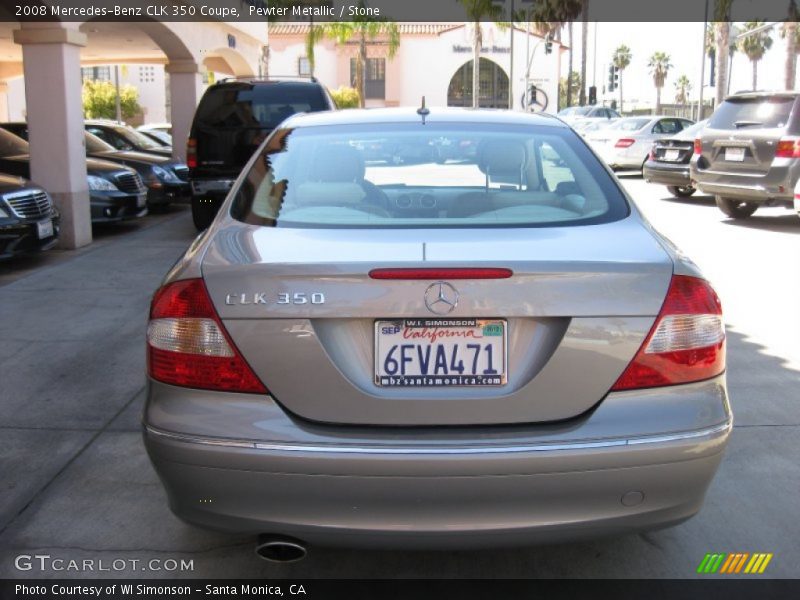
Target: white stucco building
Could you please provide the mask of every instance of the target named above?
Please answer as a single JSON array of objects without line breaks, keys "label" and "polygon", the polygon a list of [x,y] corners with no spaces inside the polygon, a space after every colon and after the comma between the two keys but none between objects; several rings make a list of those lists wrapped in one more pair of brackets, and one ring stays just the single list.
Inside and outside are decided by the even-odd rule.
[{"label": "white stucco building", "polygon": [[[365,97],[366,106],[418,105],[424,95],[428,106],[471,106],[472,43],[474,28],[473,23],[400,23],[400,45],[393,59],[388,59],[388,45],[384,36],[368,42]],[[555,40],[552,44],[552,52],[547,55],[543,37],[519,27],[514,27],[513,68],[511,46],[511,27],[501,28],[492,23],[482,23],[482,34],[480,100],[481,106],[509,108],[509,91],[513,99],[513,108],[520,109],[525,88],[526,72],[530,55],[530,81],[545,92],[549,100],[547,112],[556,112],[561,55],[566,49]],[[270,73],[274,75],[305,75],[309,73],[305,40],[311,26],[306,23],[278,23],[270,26]],[[340,46],[328,39],[324,39],[315,46],[315,76],[330,88],[353,85],[358,44],[356,39]]]}]

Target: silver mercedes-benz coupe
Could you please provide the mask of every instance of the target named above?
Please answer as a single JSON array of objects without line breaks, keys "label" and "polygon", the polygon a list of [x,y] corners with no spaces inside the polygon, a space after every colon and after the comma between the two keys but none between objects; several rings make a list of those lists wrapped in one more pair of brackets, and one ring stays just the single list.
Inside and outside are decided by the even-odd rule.
[{"label": "silver mercedes-benz coupe", "polygon": [[[176,516],[203,527],[264,535],[264,556],[299,557],[305,545],[435,548],[527,544],[679,524],[697,512],[722,457],[733,424],[725,382],[725,337],[720,301],[697,267],[649,225],[614,177],[578,134],[555,118],[502,111],[411,108],[293,115],[267,138],[238,179],[216,219],[171,270],[153,298],[147,335],[149,390],[144,416],[144,441]],[[474,145],[476,153],[442,155],[442,146]]]}]

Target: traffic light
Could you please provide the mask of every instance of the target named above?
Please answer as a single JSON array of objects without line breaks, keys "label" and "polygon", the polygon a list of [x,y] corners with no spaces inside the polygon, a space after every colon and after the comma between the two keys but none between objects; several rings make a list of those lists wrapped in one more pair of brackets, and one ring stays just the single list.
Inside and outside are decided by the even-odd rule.
[{"label": "traffic light", "polygon": [[609,67],[608,84],[608,88],[607,88],[609,92],[613,92],[615,88],[615,84],[616,78],[615,79],[616,71],[616,67],[612,65]]},{"label": "traffic light", "polygon": [[590,86],[589,89],[589,105],[593,105],[597,104],[597,87],[595,86]]},{"label": "traffic light", "polygon": [[552,52],[553,41],[552,40],[552,34],[548,34],[545,39],[545,54],[551,54]]},{"label": "traffic light", "polygon": [[619,68],[615,66],[614,67],[614,87],[615,89],[619,87]]}]

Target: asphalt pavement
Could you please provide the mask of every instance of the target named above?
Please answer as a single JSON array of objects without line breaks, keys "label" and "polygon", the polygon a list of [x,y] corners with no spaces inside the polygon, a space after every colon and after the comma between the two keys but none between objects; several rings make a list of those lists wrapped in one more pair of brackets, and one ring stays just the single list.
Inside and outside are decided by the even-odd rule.
[{"label": "asphalt pavement", "polygon": [[[674,578],[695,577],[698,564],[707,552],[770,552],[775,555],[763,577],[800,577],[800,522],[797,517],[800,482],[800,280],[800,218],[785,209],[763,209],[747,222],[726,220],[707,197],[673,200],[663,187],[647,184],[637,176],[621,177],[652,223],[694,259],[715,285],[724,303],[728,328],[728,379],[736,423],[729,448],[699,516],[671,529],[561,545],[458,552],[362,551],[312,547],[305,561],[283,565],[267,563],[254,556],[254,538],[203,531],[182,523],[169,512],[164,492],[145,455],[138,422],[145,388],[145,328],[149,299],[162,277],[194,237],[190,215],[184,208],[102,232],[98,243],[77,252],[59,252],[0,267],[0,352],[3,368],[0,390],[0,578],[121,576],[162,577],[379,578],[444,577],[599,577]],[[191,562],[192,569],[170,570],[182,561]],[[95,570],[72,570],[70,561]],[[50,559],[25,559],[36,554]]]}]

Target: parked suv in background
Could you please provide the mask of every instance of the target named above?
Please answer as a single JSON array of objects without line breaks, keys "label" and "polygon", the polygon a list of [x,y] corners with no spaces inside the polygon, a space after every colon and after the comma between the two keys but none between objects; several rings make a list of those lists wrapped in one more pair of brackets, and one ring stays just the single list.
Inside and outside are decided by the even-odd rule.
[{"label": "parked suv in background", "polygon": [[194,223],[199,231],[208,227],[225,197],[244,166],[261,143],[278,124],[295,113],[334,110],[336,105],[323,85],[315,80],[263,80],[249,79],[227,79],[209,87],[200,102],[194,117],[187,149],[187,161],[190,171],[189,177],[192,188],[192,211]]},{"label": "parked suv in background", "polygon": [[800,114],[797,107],[798,92],[749,92],[730,96],[719,106],[710,119],[708,125],[696,138],[694,152],[690,165],[691,178],[702,192],[715,195],[717,205],[727,216],[738,219],[750,217],[761,205],[784,205],[791,208],[794,187],[800,177]]}]

